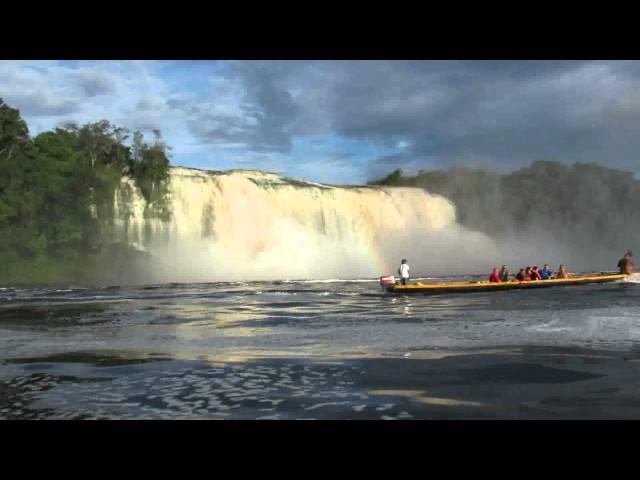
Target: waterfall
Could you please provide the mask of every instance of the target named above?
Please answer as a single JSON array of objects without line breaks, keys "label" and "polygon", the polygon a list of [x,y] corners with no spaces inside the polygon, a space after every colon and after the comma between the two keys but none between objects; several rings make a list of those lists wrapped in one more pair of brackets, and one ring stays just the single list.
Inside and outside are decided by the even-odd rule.
[{"label": "waterfall", "polygon": [[214,172],[174,166],[170,175],[170,198],[171,218],[168,222],[144,218],[145,202],[130,179],[124,179],[116,194],[115,207],[115,230],[120,239],[149,254],[147,281],[163,282],[373,277],[394,272],[401,257],[408,258],[414,274],[442,271],[469,271],[469,265],[451,265],[451,259],[472,261],[479,250],[488,255],[495,251],[493,241],[481,234],[465,230],[456,223],[455,207],[449,200],[417,188],[333,186],[286,178],[273,173],[245,170]]}]

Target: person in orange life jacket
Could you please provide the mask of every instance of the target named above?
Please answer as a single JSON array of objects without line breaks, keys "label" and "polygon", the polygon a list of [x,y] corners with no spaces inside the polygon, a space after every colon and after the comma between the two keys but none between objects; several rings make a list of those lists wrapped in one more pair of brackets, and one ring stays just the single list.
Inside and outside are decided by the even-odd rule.
[{"label": "person in orange life jacket", "polygon": [[492,272],[489,277],[489,281],[493,283],[498,283],[501,281],[497,268],[493,268],[492,271]]},{"label": "person in orange life jacket", "polygon": [[524,281],[530,281],[531,279],[531,266],[527,266],[524,273]]}]

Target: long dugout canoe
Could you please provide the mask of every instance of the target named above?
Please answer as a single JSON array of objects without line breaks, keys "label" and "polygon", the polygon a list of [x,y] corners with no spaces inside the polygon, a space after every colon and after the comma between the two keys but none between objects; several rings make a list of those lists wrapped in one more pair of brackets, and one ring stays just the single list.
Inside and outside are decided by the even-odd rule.
[{"label": "long dugout canoe", "polygon": [[419,283],[404,285],[399,284],[387,286],[386,291],[393,293],[397,293],[410,294],[414,293],[429,294],[452,293],[460,293],[484,291],[500,291],[514,289],[547,288],[557,286],[578,285],[594,283],[603,283],[612,282],[624,279],[628,275],[624,274],[618,274],[604,273],[606,274],[582,275],[572,276],[565,279],[557,279],[526,281],[520,281],[514,280],[506,282],[492,283],[487,281],[469,282],[447,282]]}]

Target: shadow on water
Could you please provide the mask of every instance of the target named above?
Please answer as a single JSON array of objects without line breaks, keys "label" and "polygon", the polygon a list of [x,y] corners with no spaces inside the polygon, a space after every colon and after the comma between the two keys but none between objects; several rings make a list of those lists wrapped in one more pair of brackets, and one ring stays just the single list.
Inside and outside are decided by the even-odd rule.
[{"label": "shadow on water", "polygon": [[132,357],[126,352],[103,352],[99,353],[91,352],[65,352],[46,356],[21,359],[8,359],[4,360],[4,364],[22,364],[45,363],[63,364],[66,363],[84,363],[99,367],[119,366],[141,364],[166,360],[170,360],[170,357],[163,355],[162,356],[148,355],[136,357]]},{"label": "shadow on water", "polygon": [[[120,418],[341,419],[562,418],[627,418],[640,416],[640,404],[635,396],[639,382],[639,353],[623,358],[620,353],[551,347],[545,348],[525,348],[431,358],[360,358],[337,361],[312,361],[300,358],[248,359],[242,362],[170,359],[165,357],[126,358],[126,354],[114,352],[101,354],[79,352],[11,362],[19,372],[13,379],[0,383],[0,418]],[[621,386],[633,379],[630,389]],[[40,371],[37,365],[53,367]]]},{"label": "shadow on water", "polygon": [[108,304],[94,303],[82,303],[80,304],[67,304],[57,305],[53,304],[38,306],[31,305],[0,307],[0,325],[37,326],[44,326],[48,327],[75,324],[84,324],[103,323],[111,320],[106,318],[99,316],[109,308]]}]

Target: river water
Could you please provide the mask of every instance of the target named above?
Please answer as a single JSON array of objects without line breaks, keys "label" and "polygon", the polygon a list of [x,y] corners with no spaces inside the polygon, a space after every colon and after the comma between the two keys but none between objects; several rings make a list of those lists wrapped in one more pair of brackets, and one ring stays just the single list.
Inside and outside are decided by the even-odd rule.
[{"label": "river water", "polygon": [[0,419],[344,419],[640,418],[640,285],[631,282],[501,292],[423,296],[395,296],[383,293],[375,280],[350,280],[177,284],[83,289],[79,288],[0,289]]}]

